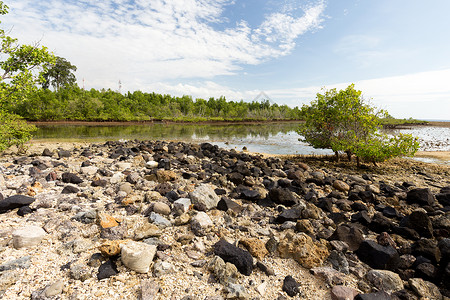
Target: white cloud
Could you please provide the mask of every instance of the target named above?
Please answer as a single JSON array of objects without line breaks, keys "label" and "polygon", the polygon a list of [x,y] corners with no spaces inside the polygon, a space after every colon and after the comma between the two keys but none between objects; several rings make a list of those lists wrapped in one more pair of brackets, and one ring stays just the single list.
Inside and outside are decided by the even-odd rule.
[{"label": "white cloud", "polygon": [[[13,35],[19,37],[21,41],[30,42],[42,37],[41,43],[47,46],[57,54],[66,58],[78,67],[77,76],[80,82],[84,77],[88,85],[96,88],[107,87],[112,82],[123,81],[125,89],[133,90],[136,85],[131,83],[140,81],[144,84],[180,78],[211,78],[218,75],[232,75],[245,64],[257,64],[272,58],[288,54],[293,48],[298,37],[307,32],[319,28],[322,21],[321,16],[325,8],[323,1],[319,0],[315,4],[300,11],[288,10],[272,13],[262,20],[259,27],[252,29],[244,19],[232,25],[223,15],[225,10],[236,4],[230,0],[168,0],[136,1],[120,0],[98,1],[72,0],[68,1],[58,0],[39,1],[27,0],[16,0],[11,5],[10,13],[3,18],[5,26],[14,26]],[[226,29],[217,30],[218,23]]]},{"label": "white cloud", "polygon": [[[377,107],[385,109],[393,116],[399,118],[437,119],[450,120],[450,88],[448,84],[450,77],[450,69],[441,70],[409,74],[399,76],[357,81],[355,82],[355,88],[362,91],[364,97]],[[182,84],[174,85],[159,83],[152,86],[150,90],[154,90],[179,96],[186,95],[191,95],[195,98],[203,98],[224,96],[229,100],[240,100],[251,101],[262,91],[258,90],[246,90],[240,91],[209,81],[192,85]],[[313,86],[301,88],[264,90],[264,92],[275,102],[279,104],[286,104],[292,107],[307,104],[316,97],[322,88],[331,89],[345,89],[351,82],[335,84],[323,86]]]}]

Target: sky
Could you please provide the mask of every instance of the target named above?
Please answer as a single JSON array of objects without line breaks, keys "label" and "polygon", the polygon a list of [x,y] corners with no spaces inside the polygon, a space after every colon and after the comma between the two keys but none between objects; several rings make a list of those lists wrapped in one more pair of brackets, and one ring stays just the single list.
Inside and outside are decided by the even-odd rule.
[{"label": "sky", "polygon": [[87,88],[153,92],[177,96],[190,95],[194,98],[224,97],[234,101],[253,101],[262,91],[275,103],[301,107],[315,98],[323,89],[343,89],[353,82],[372,105],[387,110],[393,117],[450,120],[450,0],[423,0],[247,0],[104,0],[100,1],[80,0],[3,0],[10,8],[9,13],[1,18],[1,26],[22,43],[39,43],[76,66],[78,85]]}]

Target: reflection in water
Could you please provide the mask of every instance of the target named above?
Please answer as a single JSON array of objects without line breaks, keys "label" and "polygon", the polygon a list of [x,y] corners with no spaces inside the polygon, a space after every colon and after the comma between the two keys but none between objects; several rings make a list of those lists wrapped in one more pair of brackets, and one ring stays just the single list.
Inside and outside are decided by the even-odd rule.
[{"label": "reflection in water", "polygon": [[152,123],[154,124],[132,125],[97,126],[81,125],[40,125],[33,139],[37,140],[58,141],[93,141],[100,142],[108,140],[132,140],[136,139],[143,140],[176,140],[196,143],[209,142],[224,148],[240,150],[245,146],[251,152],[256,152],[276,154],[327,154],[332,152],[328,150],[315,149],[297,139],[302,137],[295,132],[300,123],[281,123],[216,125],[212,124],[172,124]]},{"label": "reflection in water", "polygon": [[[315,149],[305,143],[299,141],[300,136],[296,131],[300,123],[274,123],[217,125],[213,124],[174,124],[154,123],[150,124],[130,125],[108,125],[104,126],[92,125],[39,125],[34,140],[61,141],[91,141],[102,142],[108,140],[132,140],[136,139],[143,140],[169,140],[184,141],[196,143],[209,142],[224,148],[240,150],[245,146],[250,152],[257,152],[275,154],[332,154],[331,150]],[[450,128],[428,127],[415,127],[411,129],[400,130],[404,133],[410,133],[418,137],[421,143],[421,151],[450,150]]]}]

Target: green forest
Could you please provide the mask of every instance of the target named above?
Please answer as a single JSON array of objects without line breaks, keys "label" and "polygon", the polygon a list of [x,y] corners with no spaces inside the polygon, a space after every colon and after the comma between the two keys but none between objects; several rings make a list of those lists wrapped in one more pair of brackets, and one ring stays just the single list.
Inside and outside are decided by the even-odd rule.
[{"label": "green forest", "polygon": [[31,93],[22,101],[14,103],[9,103],[8,111],[21,116],[27,120],[36,121],[70,120],[85,121],[139,121],[162,120],[195,122],[204,121],[235,121],[258,120],[298,120],[302,118],[301,110],[297,107],[291,108],[286,105],[271,104],[268,100],[248,102],[242,101],[227,101],[225,97],[204,99],[194,99],[190,96],[177,97],[155,93],[145,93],[140,91],[130,92],[123,94],[109,89],[95,90],[97,89],[85,90],[75,84],[60,88],[54,91],[46,88],[40,88]]}]

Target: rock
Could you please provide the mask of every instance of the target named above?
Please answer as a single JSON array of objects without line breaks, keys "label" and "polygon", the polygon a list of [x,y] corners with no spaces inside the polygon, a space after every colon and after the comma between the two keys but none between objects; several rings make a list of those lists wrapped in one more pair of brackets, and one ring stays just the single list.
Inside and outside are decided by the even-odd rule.
[{"label": "rock", "polygon": [[108,278],[115,275],[119,273],[116,265],[114,261],[110,260],[108,260],[99,266],[97,277],[99,281],[100,280],[107,278]]},{"label": "rock", "polygon": [[4,213],[14,209],[18,208],[32,204],[35,200],[35,198],[30,197],[22,195],[15,195],[6,198],[0,201],[0,213]]},{"label": "rock", "polygon": [[164,228],[169,227],[172,225],[171,222],[159,214],[156,213],[152,211],[149,217],[149,221],[152,222],[160,228]]},{"label": "rock", "polygon": [[71,264],[69,274],[71,278],[77,280],[84,281],[90,278],[91,276],[91,274],[88,268],[83,264]]},{"label": "rock", "polygon": [[268,276],[272,276],[276,274],[275,273],[273,269],[265,264],[259,261],[257,261],[256,266],[257,267],[262,271]]},{"label": "rock", "polygon": [[65,183],[79,184],[83,182],[83,180],[75,174],[67,172],[66,172],[62,174],[62,181]]},{"label": "rock", "polygon": [[217,205],[217,209],[224,211],[228,211],[229,209],[235,212],[235,213],[239,213],[243,210],[242,206],[237,203],[234,201],[225,197],[221,197],[223,198],[219,201]]},{"label": "rock", "polygon": [[173,181],[177,179],[178,177],[178,176],[174,171],[168,170],[159,169],[156,174],[158,182],[164,183],[163,182]]},{"label": "rock", "polygon": [[433,228],[431,220],[425,212],[421,210],[417,210],[413,212],[410,215],[403,218],[400,223],[399,226],[403,227],[407,227],[412,229],[416,231],[419,235],[424,237],[429,238],[433,237]]},{"label": "rock", "polygon": [[105,239],[114,240],[122,240],[124,237],[127,231],[127,227],[125,226],[113,226],[115,227],[103,228],[101,230],[100,237]]},{"label": "rock", "polygon": [[392,297],[387,293],[383,291],[380,291],[380,292],[364,294],[359,294],[353,299],[356,300],[392,300]]},{"label": "rock", "polygon": [[407,193],[407,202],[412,203],[416,203],[420,205],[431,205],[435,202],[435,198],[429,188],[417,188],[413,189],[408,192]]},{"label": "rock", "polygon": [[331,290],[331,299],[334,300],[353,300],[354,298],[358,293],[358,291],[350,287],[348,287],[341,285],[335,285]]},{"label": "rock", "polygon": [[327,260],[330,262],[334,269],[345,274],[349,274],[349,264],[346,257],[344,253],[334,250],[332,251],[331,251],[329,256]]},{"label": "rock", "polygon": [[219,198],[214,191],[214,187],[212,185],[208,184],[201,184],[195,188],[193,192],[189,193],[190,198],[196,209],[204,211],[209,210],[213,208],[216,208],[218,203],[220,199]]},{"label": "rock", "polygon": [[391,246],[383,246],[373,241],[369,240],[364,240],[361,244],[359,248],[355,252],[358,256],[360,260],[364,262],[373,268],[378,269],[386,269],[393,270],[397,269],[400,260],[398,252]]},{"label": "rock", "polygon": [[14,248],[18,249],[24,247],[28,247],[36,245],[38,245],[44,237],[46,233],[45,232],[41,227],[29,225],[19,229],[15,230],[12,234],[13,238],[13,242]]},{"label": "rock", "polygon": [[309,235],[313,235],[314,233],[314,228],[310,220],[306,219],[300,219],[302,220],[298,220],[295,227],[296,231],[301,232],[303,232]]},{"label": "rock", "polygon": [[142,280],[140,286],[140,298],[138,299],[145,300],[152,300],[156,299],[157,295],[159,292],[161,288],[159,284],[153,280],[148,279],[146,280]]},{"label": "rock", "polygon": [[204,212],[198,212],[193,218],[192,216],[191,222],[192,226],[198,226],[202,228],[207,228],[205,227],[213,226],[214,224],[209,216]]},{"label": "rock", "polygon": [[97,179],[99,180],[94,180],[91,182],[91,186],[96,187],[106,187],[106,186],[108,182],[107,180],[101,179]]},{"label": "rock", "polygon": [[166,216],[170,214],[171,213],[171,209],[170,209],[169,205],[166,204],[162,202],[157,202],[153,204],[153,210],[154,212],[162,215],[166,215]]},{"label": "rock", "polygon": [[159,162],[153,161],[149,161],[147,162],[146,163],[146,167],[150,169],[157,168],[159,164],[157,163]]},{"label": "rock", "polygon": [[379,290],[382,290],[388,293],[392,293],[403,289],[403,282],[398,274],[390,271],[384,270],[378,270],[372,269],[367,274],[367,278],[369,282]]},{"label": "rock", "polygon": [[179,198],[173,202],[173,209],[176,214],[181,215],[184,213],[186,213],[190,210],[191,204],[191,200],[188,198]]},{"label": "rock", "polygon": [[157,226],[154,224],[149,223],[145,223],[145,224],[138,228],[135,232],[135,240],[140,240],[145,239],[151,237],[159,237],[162,233],[158,226]]},{"label": "rock", "polygon": [[42,153],[42,156],[46,156],[49,157],[53,156],[54,153],[47,148],[45,148]]},{"label": "rock", "polygon": [[126,243],[126,241],[122,240],[115,240],[111,241],[107,241],[105,242],[101,245],[98,248],[102,255],[106,257],[110,257],[119,255],[121,252],[121,244]]},{"label": "rock", "polygon": [[419,297],[423,297],[425,299],[442,299],[442,295],[437,286],[432,283],[428,281],[426,281],[420,278],[411,278],[408,282],[411,288]]},{"label": "rock", "polygon": [[46,297],[52,297],[58,295],[62,293],[64,286],[64,282],[61,280],[59,280],[44,288],[43,292]]},{"label": "rock", "polygon": [[346,278],[344,274],[332,268],[326,267],[315,267],[310,270],[313,275],[323,278],[327,285],[332,286],[342,284],[346,281]]},{"label": "rock", "polygon": [[59,150],[58,152],[58,156],[61,160],[61,158],[66,158],[71,157],[71,152],[67,150]]},{"label": "rock", "polygon": [[278,250],[282,258],[293,258],[305,268],[312,268],[321,265],[328,256],[329,252],[324,242],[314,242],[309,236],[304,233],[298,233],[294,235],[291,233],[287,233],[284,238],[280,242],[278,246]]},{"label": "rock", "polygon": [[80,168],[81,173],[85,175],[92,176],[96,174],[98,170],[98,168],[94,166],[84,166]]},{"label": "rock", "polygon": [[150,265],[156,253],[156,246],[143,243],[139,242],[130,241],[121,245],[121,260],[126,267],[139,273],[148,273]]},{"label": "rock", "polygon": [[208,268],[214,275],[217,280],[222,284],[226,286],[230,284],[234,284],[238,282],[242,275],[238,271],[235,265],[231,263],[226,262],[221,258],[217,256],[210,260],[208,264]]},{"label": "rock", "polygon": [[257,238],[246,238],[240,241],[240,242],[252,255],[253,256],[260,260],[262,260],[268,253],[267,249],[265,247],[265,242]]},{"label": "rock", "polygon": [[427,258],[432,260],[432,262],[437,263],[440,261],[441,257],[440,249],[439,248],[436,240],[431,239],[421,238],[421,239],[415,242],[412,246],[412,254],[416,256],[423,256]]},{"label": "rock", "polygon": [[175,272],[175,267],[170,263],[166,261],[159,261],[155,263],[153,267],[153,273],[155,277],[160,277],[164,275],[170,274]]},{"label": "rock", "polygon": [[75,186],[71,185],[66,185],[68,186],[65,186],[61,192],[61,194],[68,194],[77,193],[81,190]]},{"label": "rock", "polygon": [[253,260],[251,254],[247,251],[241,249],[229,243],[222,239],[214,245],[214,254],[222,258],[225,262],[229,262],[235,265],[239,272],[243,274],[248,276],[252,273],[253,267]]},{"label": "rock", "polygon": [[344,192],[348,192],[350,190],[350,186],[346,183],[340,180],[335,180],[333,183],[333,187],[339,191]]},{"label": "rock", "polygon": [[25,256],[14,260],[8,261],[0,265],[0,272],[8,271],[9,270],[13,270],[18,268],[22,269],[26,269],[30,267],[31,265],[31,256]]},{"label": "rock", "polygon": [[344,224],[339,226],[338,226],[335,231],[329,239],[330,240],[336,240],[344,242],[348,245],[350,251],[354,251],[358,249],[364,238],[362,233],[361,230],[353,226],[349,226]]},{"label": "rock", "polygon": [[288,206],[290,206],[295,205],[298,201],[298,199],[289,189],[285,188],[273,188],[269,190],[268,198],[274,202]]},{"label": "rock", "polygon": [[102,229],[105,229],[113,227],[120,225],[114,217],[102,212],[98,212],[97,217],[99,221],[99,224]]},{"label": "rock", "polygon": [[295,222],[302,217],[302,213],[303,209],[299,208],[293,208],[289,209],[283,209],[283,211],[279,214],[275,220],[275,222],[281,224],[287,221],[290,221]]},{"label": "rock", "polygon": [[283,283],[282,290],[286,292],[289,296],[293,297],[299,293],[299,289],[300,285],[292,276],[289,275],[284,278]]}]

